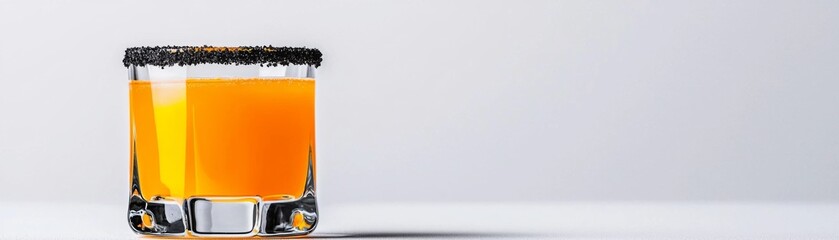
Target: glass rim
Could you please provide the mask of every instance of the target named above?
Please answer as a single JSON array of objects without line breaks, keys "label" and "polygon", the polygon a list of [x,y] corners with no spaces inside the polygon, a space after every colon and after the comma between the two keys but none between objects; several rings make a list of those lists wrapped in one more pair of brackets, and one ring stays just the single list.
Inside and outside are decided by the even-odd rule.
[{"label": "glass rim", "polygon": [[322,54],[317,48],[295,47],[251,46],[228,47],[222,46],[205,46],[147,46],[126,48],[123,63],[124,67],[153,65],[162,67],[179,65],[178,66],[206,64],[243,65],[276,66],[281,65],[285,66],[292,65],[307,65],[319,67],[322,61]]}]

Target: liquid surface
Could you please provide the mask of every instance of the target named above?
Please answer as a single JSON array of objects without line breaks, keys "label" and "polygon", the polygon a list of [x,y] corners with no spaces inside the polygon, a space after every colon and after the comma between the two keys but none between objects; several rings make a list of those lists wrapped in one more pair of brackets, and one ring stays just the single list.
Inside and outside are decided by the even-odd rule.
[{"label": "liquid surface", "polygon": [[158,197],[180,199],[198,196],[259,196],[266,200],[299,197],[303,194],[310,154],[314,165],[314,79],[191,79],[179,82],[130,81],[131,137],[134,141],[131,155],[136,154],[140,188],[142,195],[147,199]]}]

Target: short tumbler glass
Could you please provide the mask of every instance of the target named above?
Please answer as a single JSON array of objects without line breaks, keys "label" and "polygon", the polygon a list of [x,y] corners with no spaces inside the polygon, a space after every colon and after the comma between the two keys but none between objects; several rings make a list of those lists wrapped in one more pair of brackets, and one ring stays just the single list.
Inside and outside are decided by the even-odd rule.
[{"label": "short tumbler glass", "polygon": [[266,46],[256,47],[167,46],[128,48],[123,63],[128,68],[130,96],[130,187],[128,220],[132,230],[142,235],[231,237],[300,235],[311,233],[318,221],[315,188],[315,87],[314,74],[321,61],[321,53],[316,49]]}]

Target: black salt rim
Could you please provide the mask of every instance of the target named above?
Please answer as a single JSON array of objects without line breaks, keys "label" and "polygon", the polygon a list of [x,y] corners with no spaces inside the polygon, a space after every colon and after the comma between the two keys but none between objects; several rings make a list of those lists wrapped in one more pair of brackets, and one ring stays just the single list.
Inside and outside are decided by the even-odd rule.
[{"label": "black salt rim", "polygon": [[153,47],[135,47],[126,49],[123,63],[125,67],[133,65],[138,66],[154,65],[163,67],[176,65],[180,66],[202,64],[249,65],[256,64],[262,66],[293,65],[311,65],[319,68],[322,60],[322,54],[319,50],[314,48],[292,47],[254,46],[230,47],[198,46],[157,46]]}]

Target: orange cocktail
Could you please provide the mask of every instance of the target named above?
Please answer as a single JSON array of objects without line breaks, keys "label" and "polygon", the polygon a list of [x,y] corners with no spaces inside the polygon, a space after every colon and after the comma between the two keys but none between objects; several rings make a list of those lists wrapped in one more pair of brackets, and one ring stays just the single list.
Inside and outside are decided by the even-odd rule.
[{"label": "orange cocktail", "polygon": [[315,183],[315,73],[322,60],[319,49],[295,47],[274,47],[269,45],[229,47],[207,46],[174,46],[136,47],[126,49],[123,65],[128,69],[130,105],[130,170],[127,218],[131,230],[142,235],[173,237],[236,237],[304,235],[313,232],[319,219]]},{"label": "orange cocktail", "polygon": [[181,200],[195,196],[258,196],[264,200],[297,198],[303,195],[309,161],[314,162],[314,100],[315,84],[313,79],[298,78],[254,79],[188,79],[184,81],[166,82],[130,81],[131,123],[133,144],[132,151],[136,155],[140,189],[145,198],[165,198]]}]

